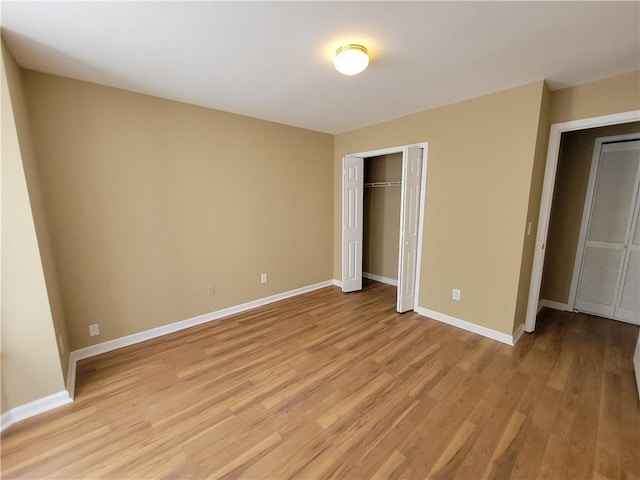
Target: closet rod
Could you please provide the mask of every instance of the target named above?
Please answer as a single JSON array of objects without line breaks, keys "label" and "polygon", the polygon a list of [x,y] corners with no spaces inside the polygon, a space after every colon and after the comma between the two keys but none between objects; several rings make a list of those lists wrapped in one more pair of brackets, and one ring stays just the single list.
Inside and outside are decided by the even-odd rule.
[{"label": "closet rod", "polygon": [[365,183],[364,186],[367,187],[386,187],[397,186],[401,186],[401,182],[399,181],[393,181],[389,182],[379,182]]}]

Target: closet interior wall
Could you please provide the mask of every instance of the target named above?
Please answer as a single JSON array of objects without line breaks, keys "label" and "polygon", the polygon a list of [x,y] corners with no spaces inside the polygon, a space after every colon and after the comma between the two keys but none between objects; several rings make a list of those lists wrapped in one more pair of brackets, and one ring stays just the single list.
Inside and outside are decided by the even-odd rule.
[{"label": "closet interior wall", "polygon": [[401,199],[402,157],[401,153],[365,158],[364,163],[364,206],[363,273],[365,277],[369,275],[379,277],[397,282],[398,274],[399,239]]}]

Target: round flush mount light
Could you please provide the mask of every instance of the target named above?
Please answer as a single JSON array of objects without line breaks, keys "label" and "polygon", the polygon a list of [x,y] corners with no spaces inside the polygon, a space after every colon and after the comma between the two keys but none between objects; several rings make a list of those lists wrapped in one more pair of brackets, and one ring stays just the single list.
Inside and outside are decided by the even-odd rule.
[{"label": "round flush mount light", "polygon": [[345,75],[354,75],[363,71],[369,65],[369,59],[367,49],[361,45],[353,44],[342,46],[336,50],[334,61],[335,68],[341,73]]}]

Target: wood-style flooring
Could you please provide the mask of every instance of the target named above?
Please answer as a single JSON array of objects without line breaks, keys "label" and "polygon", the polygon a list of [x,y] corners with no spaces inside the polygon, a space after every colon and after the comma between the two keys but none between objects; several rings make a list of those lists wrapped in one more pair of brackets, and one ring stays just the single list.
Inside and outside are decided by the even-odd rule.
[{"label": "wood-style flooring", "polygon": [[534,335],[525,334],[515,348],[414,314],[395,313],[395,288],[369,281],[363,293],[343,294],[338,288],[330,287],[211,323],[88,359],[79,363],[75,402],[12,426],[2,433],[2,478],[246,478],[353,479],[548,478],[640,478],[640,406],[631,362],[638,327],[590,316],[543,310]]}]

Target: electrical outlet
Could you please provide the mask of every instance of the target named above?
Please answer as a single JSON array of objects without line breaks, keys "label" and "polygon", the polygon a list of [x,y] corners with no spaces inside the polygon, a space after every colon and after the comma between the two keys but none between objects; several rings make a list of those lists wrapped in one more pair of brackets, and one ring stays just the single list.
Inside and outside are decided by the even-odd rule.
[{"label": "electrical outlet", "polygon": [[452,299],[456,301],[460,301],[461,295],[461,291],[458,289],[453,289],[452,294]]},{"label": "electrical outlet", "polygon": [[532,232],[532,222],[528,222],[527,227],[527,236],[530,236]]},{"label": "electrical outlet", "polygon": [[65,353],[64,343],[62,334],[61,333],[58,337],[58,341],[59,345],[60,353],[63,354]]},{"label": "electrical outlet", "polygon": [[260,280],[263,284],[268,282],[268,280],[267,273],[262,273],[260,277]]},{"label": "electrical outlet", "polygon": [[208,294],[209,296],[213,296],[215,293],[215,286],[213,282],[212,282],[208,284]]},{"label": "electrical outlet", "polygon": [[91,337],[100,335],[99,324],[93,324],[89,325],[89,334]]}]

